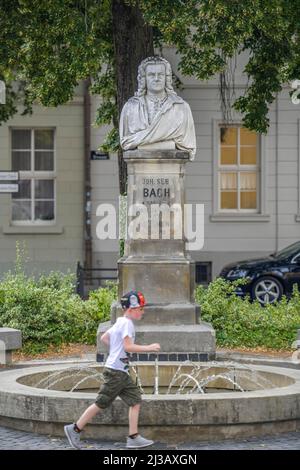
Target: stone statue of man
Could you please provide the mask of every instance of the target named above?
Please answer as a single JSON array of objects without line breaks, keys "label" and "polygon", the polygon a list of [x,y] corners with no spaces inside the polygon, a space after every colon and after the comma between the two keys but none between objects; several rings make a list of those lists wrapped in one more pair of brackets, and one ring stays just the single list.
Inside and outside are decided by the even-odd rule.
[{"label": "stone statue of man", "polygon": [[142,150],[175,149],[189,151],[190,160],[194,159],[196,148],[196,142],[194,124],[190,107],[174,90],[172,84],[172,71],[170,63],[162,57],[149,57],[141,62],[138,71],[138,90],[133,97],[128,100],[123,108],[120,119],[120,142],[123,150],[130,150],[138,148]]}]

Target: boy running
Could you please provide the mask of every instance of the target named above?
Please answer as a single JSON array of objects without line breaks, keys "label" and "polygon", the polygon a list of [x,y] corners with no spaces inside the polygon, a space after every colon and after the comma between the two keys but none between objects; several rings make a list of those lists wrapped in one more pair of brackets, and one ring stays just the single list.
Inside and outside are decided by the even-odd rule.
[{"label": "boy running", "polygon": [[135,336],[135,331],[133,320],[140,320],[144,313],[145,298],[141,292],[134,291],[130,291],[121,298],[121,304],[124,311],[124,315],[118,318],[115,324],[101,336],[101,341],[105,343],[109,348],[109,355],[106,361],[103,373],[104,381],[100,389],[96,401],[82,415],[76,423],[64,426],[64,431],[71,446],[76,449],[80,449],[80,434],[83,429],[100,410],[109,407],[118,395],[129,407],[129,433],[126,446],[128,448],[137,448],[146,447],[153,444],[153,441],[143,438],[138,432],[138,422],[141,400],[141,393],[139,387],[134,383],[129,374],[129,362],[128,353],[151,352],[159,352],[160,346],[157,342],[149,345],[140,345],[134,344]]}]

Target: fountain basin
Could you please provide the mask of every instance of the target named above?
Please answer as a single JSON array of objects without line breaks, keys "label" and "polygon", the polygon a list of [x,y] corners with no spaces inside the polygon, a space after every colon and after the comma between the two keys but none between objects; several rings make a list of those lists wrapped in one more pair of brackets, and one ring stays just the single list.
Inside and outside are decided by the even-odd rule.
[{"label": "fountain basin", "polygon": [[[179,365],[168,363],[159,363],[159,383],[165,389],[163,393],[144,395],[140,418],[140,431],[147,437],[167,443],[177,443],[250,436],[277,433],[300,429],[300,371],[296,370],[267,366],[251,366],[253,377],[259,377],[261,384],[255,386],[251,376],[243,374],[237,365],[235,369],[235,376],[246,391],[240,392],[232,382],[219,378],[211,381],[204,393],[181,394],[171,393],[166,394],[166,388]],[[94,400],[96,395],[84,390],[95,389],[95,381],[89,379],[83,383],[80,391],[70,392],[73,384],[68,377],[69,365],[35,367],[1,372],[0,393],[0,424],[17,429],[61,436],[63,432],[63,425],[74,421]],[[128,421],[128,407],[118,398],[110,408],[101,412],[85,430],[85,436],[102,440],[109,439],[124,440],[127,433]],[[143,387],[153,386],[155,378],[155,365],[147,363],[138,365],[138,371]],[[36,387],[39,382],[46,386],[48,376],[55,371],[67,374],[54,391]],[[219,374],[226,373],[226,365],[214,366],[210,371]],[[183,366],[183,373],[188,373],[191,365]],[[209,393],[209,387],[214,391],[221,390],[217,393]],[[99,370],[98,364],[92,366]],[[208,367],[206,362],[203,367]]]}]

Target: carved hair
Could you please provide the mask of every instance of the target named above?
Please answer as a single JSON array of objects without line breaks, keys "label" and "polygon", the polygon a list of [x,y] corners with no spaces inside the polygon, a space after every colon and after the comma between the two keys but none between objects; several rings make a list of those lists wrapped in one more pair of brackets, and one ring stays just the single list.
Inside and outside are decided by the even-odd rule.
[{"label": "carved hair", "polygon": [[152,64],[162,64],[165,66],[166,76],[166,80],[165,89],[168,94],[176,94],[173,88],[172,83],[172,71],[170,63],[165,59],[161,57],[157,56],[152,56],[154,57],[149,57],[143,60],[140,64],[138,68],[138,74],[137,78],[138,84],[138,89],[136,93],[135,91],[135,96],[139,97],[145,95],[147,90],[146,85],[146,69],[147,65]]}]

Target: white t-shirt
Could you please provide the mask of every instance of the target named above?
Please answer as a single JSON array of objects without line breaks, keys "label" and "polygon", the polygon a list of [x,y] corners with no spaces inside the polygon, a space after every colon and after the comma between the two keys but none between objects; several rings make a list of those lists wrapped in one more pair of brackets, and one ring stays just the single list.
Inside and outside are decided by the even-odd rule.
[{"label": "white t-shirt", "polygon": [[132,320],[127,317],[123,316],[118,318],[115,324],[107,331],[109,334],[110,346],[109,355],[104,366],[109,368],[123,371],[128,372],[129,368],[129,360],[128,353],[124,350],[123,341],[126,336],[129,336],[134,342],[135,338],[135,329]]}]

